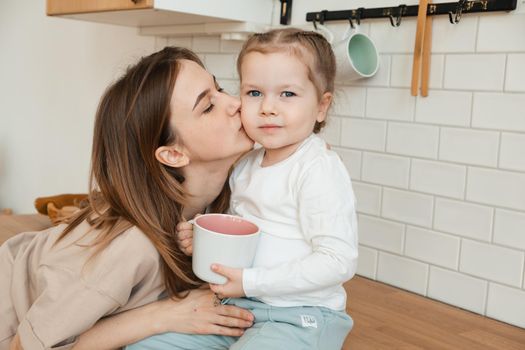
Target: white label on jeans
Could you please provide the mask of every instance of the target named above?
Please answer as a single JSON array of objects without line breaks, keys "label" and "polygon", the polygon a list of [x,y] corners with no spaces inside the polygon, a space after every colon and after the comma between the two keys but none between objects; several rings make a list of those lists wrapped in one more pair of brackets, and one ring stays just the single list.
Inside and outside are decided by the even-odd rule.
[{"label": "white label on jeans", "polygon": [[308,327],[313,328],[317,328],[317,321],[315,317],[310,315],[301,315],[302,327],[306,328]]}]

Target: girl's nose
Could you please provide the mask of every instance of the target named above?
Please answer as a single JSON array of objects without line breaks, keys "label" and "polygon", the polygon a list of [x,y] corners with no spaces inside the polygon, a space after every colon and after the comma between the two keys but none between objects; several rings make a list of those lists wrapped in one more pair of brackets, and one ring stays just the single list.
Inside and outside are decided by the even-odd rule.
[{"label": "girl's nose", "polygon": [[261,107],[261,115],[267,117],[275,116],[276,114],[275,107],[273,102],[271,98],[267,97],[265,97],[262,102]]}]

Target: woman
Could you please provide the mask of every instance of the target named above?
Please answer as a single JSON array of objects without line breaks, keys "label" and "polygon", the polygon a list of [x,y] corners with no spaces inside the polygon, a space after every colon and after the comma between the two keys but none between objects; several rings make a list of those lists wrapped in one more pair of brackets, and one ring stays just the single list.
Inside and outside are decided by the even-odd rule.
[{"label": "woman", "polygon": [[[113,348],[131,343],[149,335],[169,331],[187,333],[241,335],[243,328],[250,327],[253,316],[246,311],[235,307],[214,306],[214,296],[209,290],[197,289],[201,284],[191,271],[191,262],[178,248],[175,239],[176,225],[205,211],[224,211],[228,205],[229,189],[226,182],[230,168],[237,159],[254,145],[242,128],[239,113],[240,101],[221,92],[212,76],[205,71],[199,58],[189,50],[178,48],[166,48],[141,60],[108,88],[101,100],[95,120],[89,205],[73,218],[71,222],[45,231],[20,234],[7,241],[0,249],[0,349],[96,349]],[[170,298],[147,305],[157,300],[164,290]]]}]

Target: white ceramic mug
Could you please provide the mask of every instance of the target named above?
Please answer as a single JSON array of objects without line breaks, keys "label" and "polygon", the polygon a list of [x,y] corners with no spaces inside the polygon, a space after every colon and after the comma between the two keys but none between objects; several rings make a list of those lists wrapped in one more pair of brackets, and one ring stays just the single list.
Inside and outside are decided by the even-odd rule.
[{"label": "white ceramic mug", "polygon": [[256,251],[259,238],[259,228],[254,224],[247,220],[237,216],[224,214],[204,214],[190,221],[193,223],[193,254],[192,267],[195,274],[201,279],[207,282],[217,284],[223,284],[227,281],[225,277],[216,273],[211,270],[211,265],[215,263],[235,268],[247,268],[252,266]]},{"label": "white ceramic mug", "polygon": [[354,28],[349,26],[342,38],[338,41],[334,42],[333,34],[325,26],[317,25],[318,29],[327,39],[332,45],[337,65],[337,80],[342,82],[355,80],[365,78],[369,78],[375,75],[379,68],[379,55],[376,46],[369,36],[359,31],[359,26],[355,24]]}]

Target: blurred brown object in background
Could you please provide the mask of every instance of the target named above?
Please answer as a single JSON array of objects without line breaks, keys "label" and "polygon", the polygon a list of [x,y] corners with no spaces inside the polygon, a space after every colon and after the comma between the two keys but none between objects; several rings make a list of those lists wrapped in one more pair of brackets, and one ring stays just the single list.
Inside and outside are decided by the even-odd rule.
[{"label": "blurred brown object in background", "polygon": [[5,208],[0,211],[0,215],[12,215],[13,212],[12,209],[8,208]]},{"label": "blurred brown object in background", "polygon": [[36,199],[34,204],[37,211],[42,214],[49,216],[53,225],[57,225],[64,221],[78,210],[84,206],[82,202],[88,199],[88,194],[62,194],[60,195],[45,197],[40,197]]}]

